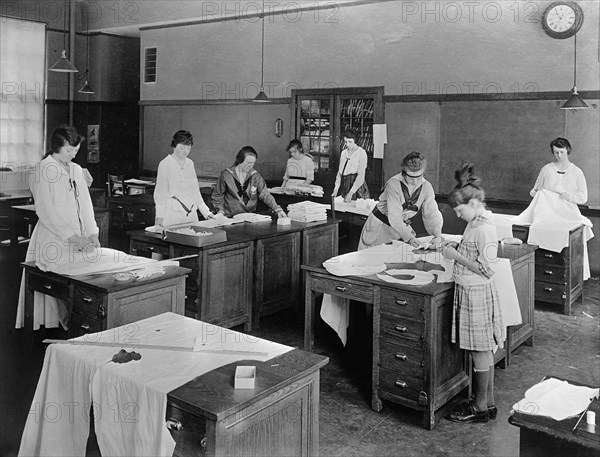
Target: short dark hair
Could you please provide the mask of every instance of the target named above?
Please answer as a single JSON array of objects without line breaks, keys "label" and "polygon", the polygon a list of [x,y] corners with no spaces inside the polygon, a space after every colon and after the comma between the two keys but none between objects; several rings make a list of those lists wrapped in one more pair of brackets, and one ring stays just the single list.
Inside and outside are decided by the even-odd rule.
[{"label": "short dark hair", "polygon": [[71,146],[77,146],[85,140],[85,137],[79,134],[76,128],[71,125],[61,125],[53,131],[50,140],[50,151],[43,157],[46,157],[54,153],[57,153],[61,148],[67,144]]},{"label": "short dark hair", "polygon": [[568,154],[570,155],[571,153],[572,148],[570,142],[566,139],[561,137],[557,137],[557,138],[552,141],[551,141],[550,145],[551,151],[553,154],[553,149],[554,147],[562,149],[566,149]]},{"label": "short dark hair", "polygon": [[193,136],[189,131],[185,130],[178,130],[173,136],[171,143],[171,147],[175,148],[178,144],[182,144],[188,146],[193,146]]},{"label": "short dark hair", "polygon": [[287,147],[286,146],[286,151],[289,152],[293,149],[296,148],[299,152],[304,153],[303,146],[300,140],[296,139],[292,139],[289,143]]},{"label": "short dark hair", "polygon": [[234,166],[236,166],[244,162],[245,158],[249,155],[253,155],[254,157],[258,158],[258,154],[252,146],[245,146],[240,149],[241,150],[237,153],[235,161]]},{"label": "short dark hair", "polygon": [[464,165],[461,169],[455,171],[455,177],[457,184],[448,197],[448,201],[453,209],[454,208],[462,204],[467,204],[472,199],[476,199],[482,202],[485,200],[485,191],[479,186],[480,179],[474,175],[474,167],[469,165]]},{"label": "short dark hair", "polygon": [[424,171],[427,165],[427,162],[425,158],[421,153],[417,151],[413,151],[404,157],[401,163],[401,171],[407,171],[416,172],[422,170]]},{"label": "short dark hair", "polygon": [[347,129],[342,132],[342,138],[349,138],[354,139],[355,142],[358,142],[359,138],[359,136],[358,132],[354,129]]}]

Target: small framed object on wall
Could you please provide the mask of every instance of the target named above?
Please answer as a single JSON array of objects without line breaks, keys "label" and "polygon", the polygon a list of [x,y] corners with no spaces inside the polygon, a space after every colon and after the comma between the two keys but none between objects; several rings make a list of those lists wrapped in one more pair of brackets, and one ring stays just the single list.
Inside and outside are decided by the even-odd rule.
[{"label": "small framed object on wall", "polygon": [[87,162],[90,163],[99,163],[99,133],[100,125],[88,125],[87,130],[88,153]]}]

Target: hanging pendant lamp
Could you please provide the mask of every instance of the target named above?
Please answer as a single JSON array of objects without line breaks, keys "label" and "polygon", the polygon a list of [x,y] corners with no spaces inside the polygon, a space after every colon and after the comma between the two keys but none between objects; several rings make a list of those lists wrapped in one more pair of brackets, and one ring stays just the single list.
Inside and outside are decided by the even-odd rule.
[{"label": "hanging pendant lamp", "polygon": [[78,72],[77,68],[69,61],[67,57],[66,44],[66,33],[67,11],[67,0],[65,0],[64,12],[63,31],[63,48],[60,59],[52,65],[49,69],[49,71],[67,73],[74,73]]},{"label": "hanging pendant lamp", "polygon": [[89,74],[89,2],[86,11],[86,69],[84,74],[80,78],[78,75],[78,80],[84,79],[85,81],[84,85],[80,88],[78,92],[84,94],[93,94],[95,93],[91,86],[90,86],[88,78]]},{"label": "hanging pendant lamp", "polygon": [[590,108],[585,102],[579,95],[577,91],[576,84],[576,76],[577,54],[577,44],[576,39],[577,33],[574,36],[574,83],[571,95],[567,101],[559,108],[564,109],[574,109],[572,110],[581,109],[585,109]]},{"label": "hanging pendant lamp", "polygon": [[264,91],[264,0],[263,0],[262,13],[262,22],[261,45],[261,79],[260,90],[256,97],[251,101],[258,103],[266,103],[270,102],[270,100]]}]

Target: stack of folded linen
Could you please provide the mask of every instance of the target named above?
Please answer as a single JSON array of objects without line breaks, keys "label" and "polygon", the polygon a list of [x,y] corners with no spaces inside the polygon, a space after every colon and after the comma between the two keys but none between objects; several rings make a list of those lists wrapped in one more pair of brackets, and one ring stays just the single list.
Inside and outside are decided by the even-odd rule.
[{"label": "stack of folded linen", "polygon": [[309,201],[305,201],[288,205],[288,215],[292,220],[300,222],[311,222],[327,220],[327,205],[317,203]]}]

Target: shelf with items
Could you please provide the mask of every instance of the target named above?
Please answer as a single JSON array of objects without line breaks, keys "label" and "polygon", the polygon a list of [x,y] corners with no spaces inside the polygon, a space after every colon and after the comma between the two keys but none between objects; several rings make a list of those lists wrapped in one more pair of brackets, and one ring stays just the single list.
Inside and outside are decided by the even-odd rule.
[{"label": "shelf with items", "polygon": [[292,137],[297,138],[302,142],[305,152],[312,155],[315,162],[315,184],[323,186],[326,194],[332,191],[338,170],[340,153],[344,148],[342,133],[348,128],[356,129],[360,137],[358,143],[367,153],[368,161],[366,180],[372,197],[378,197],[382,189],[383,180],[382,159],[374,159],[373,125],[384,123],[383,87],[356,87],[350,88],[315,89],[298,89],[292,91]]}]

